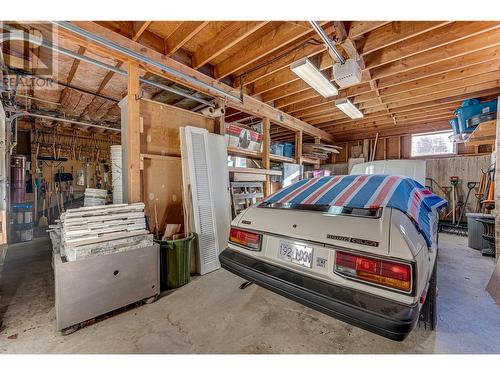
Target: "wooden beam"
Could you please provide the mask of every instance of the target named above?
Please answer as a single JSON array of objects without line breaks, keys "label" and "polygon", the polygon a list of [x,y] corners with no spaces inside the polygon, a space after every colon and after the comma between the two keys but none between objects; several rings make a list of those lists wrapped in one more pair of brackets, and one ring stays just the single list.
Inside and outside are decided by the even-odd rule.
[{"label": "wooden beam", "polygon": [[301,131],[297,131],[296,133],[295,131],[295,158],[298,164],[301,165],[302,165],[302,149],[303,139],[303,135]]},{"label": "wooden beam", "polygon": [[447,124],[447,129],[451,129],[449,125],[449,117],[443,116],[437,116],[424,120],[420,119],[414,120],[410,120],[394,125],[391,119],[377,121],[372,124],[360,124],[356,127],[350,127],[348,131],[342,130],[332,130],[332,134],[333,134],[337,137],[344,139],[347,137],[365,133],[369,132],[384,131],[389,132],[394,132],[393,134],[401,133],[406,129],[404,128],[411,125],[420,126],[429,123],[442,122]]},{"label": "wooden beam", "polygon": [[133,34],[131,39],[136,42],[144,33],[153,21],[134,21],[133,24]]},{"label": "wooden beam", "polygon": [[196,50],[192,58],[192,68],[197,69],[214,59],[268,23],[268,21],[259,21],[241,22],[238,21],[234,22],[223,30],[208,42]]},{"label": "wooden beam", "polygon": [[373,79],[378,79],[403,72],[420,67],[455,58],[491,47],[496,46],[500,44],[500,33],[497,28],[480,34],[461,39],[445,45],[440,48],[436,48],[423,52],[419,52],[392,62],[370,69]]},{"label": "wooden beam", "polygon": [[[156,62],[166,66],[185,75],[197,79],[199,83],[166,72],[152,64],[143,64],[144,70],[179,83],[185,86],[215,97],[223,97],[215,88],[239,95],[233,88],[162,54],[152,49],[133,41],[126,37],[93,22],[83,21],[73,21],[71,23],[93,34],[131,50]],[[321,131],[306,123],[266,104],[244,93],[242,103],[231,98],[227,98],[227,105],[241,111],[260,117],[269,117],[272,122],[295,131],[300,130],[307,134],[320,136],[324,141],[333,142],[333,138],[328,133]],[[106,56],[110,56],[123,61],[129,58],[97,42],[93,42],[64,29],[60,29],[60,34],[86,47],[90,46],[97,51],[101,51]],[[214,88],[203,86],[201,82],[209,85]]]},{"label": "wooden beam", "polygon": [[[146,31],[152,21],[134,21],[133,24],[133,29],[132,40],[135,41],[139,40]],[[115,73],[112,71],[106,72],[106,74],[100,84],[96,92],[98,94],[102,93],[102,92],[113,77]],[[123,62],[118,62],[114,67],[119,68],[123,65]],[[92,104],[92,101],[87,108]],[[79,60],[74,60],[77,61]]]},{"label": "wooden beam", "polygon": [[361,55],[365,55],[367,54],[405,40],[449,23],[450,22],[436,21],[393,21],[365,34],[363,38],[358,40],[356,43],[358,50]]},{"label": "wooden beam", "polygon": [[289,105],[283,108],[284,111],[291,114],[296,112],[305,110],[311,108],[316,107],[327,104],[329,106],[326,108],[331,108],[331,106],[338,97],[350,97],[358,95],[372,91],[370,86],[367,82],[344,89],[341,89],[338,96],[333,98],[326,98],[318,96],[295,104]]},{"label": "wooden beam", "polygon": [[[264,169],[269,170],[270,168],[270,130],[271,124],[269,118],[264,118],[262,123],[263,125],[262,129],[263,129],[262,155],[262,165]],[[264,185],[265,192],[265,196],[271,195],[271,189],[270,176],[266,176],[266,181]]]},{"label": "wooden beam", "polygon": [[[469,86],[500,79],[500,60],[489,62],[477,68],[468,70],[464,69],[453,73],[440,76],[433,79],[429,78],[411,82],[381,90],[378,96],[376,91],[370,92],[363,95],[358,94],[354,100],[354,104],[366,103],[374,98],[374,94],[380,98],[379,104],[390,104],[391,102],[411,99],[415,100],[419,97],[425,97],[430,94],[435,95],[444,91],[449,92],[453,89],[461,89]],[[309,109],[287,111],[295,116],[314,123],[314,120],[323,117],[329,117],[332,110],[331,104],[332,100],[323,104],[310,107]],[[465,78],[459,79],[463,74]],[[478,73],[485,70],[483,74]]]},{"label": "wooden beam", "polygon": [[[488,97],[500,94],[500,88],[497,87],[491,88],[481,89],[472,93],[461,94],[435,99],[431,99],[420,97],[421,101],[414,103],[403,103],[398,106],[394,106],[388,110],[391,113],[409,111],[417,109],[422,110],[426,108],[437,106],[447,103],[451,104],[453,103],[458,107],[463,100],[474,97]],[[320,129],[330,125],[335,125],[339,117],[335,116],[331,118],[324,118],[320,120],[309,121]],[[365,114],[370,110],[364,110]],[[336,122],[329,123],[333,120]],[[377,109],[377,111],[381,111],[381,109]]]},{"label": "wooden beam", "polygon": [[[242,77],[236,77],[234,86],[239,87],[241,78],[243,81],[244,85],[247,85],[264,78],[272,74],[287,68],[294,62],[306,57],[311,57],[319,54],[326,50],[326,48],[323,44],[305,40],[301,42],[306,44],[292,52],[285,54],[280,58],[265,65],[260,67],[250,65],[247,69],[252,69]],[[278,50],[274,53],[279,54],[281,50]],[[310,39],[309,35],[307,39]]]},{"label": "wooden beam", "polygon": [[252,42],[249,48],[245,48],[238,51],[215,66],[215,78],[219,79],[223,78],[248,65],[260,59],[278,49],[284,45],[290,43],[307,34],[312,34],[313,31],[299,27],[286,22],[283,22],[269,33]]},{"label": "wooden beam", "polygon": [[348,36],[353,39],[358,38],[369,32],[385,25],[392,21],[351,21],[348,30]]},{"label": "wooden beam", "polygon": [[433,30],[400,42],[378,51],[368,54],[364,56],[366,67],[373,68],[382,65],[416,54],[435,49],[438,47],[468,38],[494,29],[500,27],[500,22],[479,21],[474,22],[453,22]]},{"label": "wooden beam", "polygon": [[[67,85],[71,84],[72,81],[75,75],[81,60],[75,59],[74,59],[71,67],[67,77],[66,82]],[[86,48],[80,46],[77,52],[80,55],[84,55]]]},{"label": "wooden beam", "polygon": [[382,96],[387,96],[394,95],[420,88],[434,86],[443,83],[468,78],[482,74],[500,70],[500,55],[498,59],[474,65],[466,68],[453,70],[448,72],[434,75],[428,77],[399,84],[384,88],[379,88]]},{"label": "wooden beam", "polygon": [[445,91],[449,92],[452,89],[459,89],[485,82],[495,81],[500,79],[500,69],[495,69],[492,71],[460,79],[456,79],[448,81],[444,81],[441,83],[410,89],[406,87],[404,92],[397,92],[391,95],[383,95],[385,100],[388,102],[397,101],[408,99],[413,99],[422,96],[427,96],[431,90],[433,94]]},{"label": "wooden beam", "polygon": [[140,106],[139,97],[140,93],[139,70],[139,65],[135,62],[130,61],[127,63],[128,77],[127,95],[128,99],[127,113],[128,117],[128,129],[127,140],[128,160],[127,165],[128,173],[128,203],[135,203],[141,201],[140,161]]},{"label": "wooden beam", "polygon": [[460,69],[471,68],[476,65],[481,64],[500,59],[500,46],[496,46],[468,54],[452,59],[441,61],[396,74],[385,77],[378,80],[378,87],[382,89],[421,79],[432,77],[436,78],[438,74],[442,74],[458,70]]},{"label": "wooden beam", "polygon": [[208,23],[208,21],[183,21],[179,26],[169,37],[166,42],[166,55],[171,56],[187,42],[206,26]]}]

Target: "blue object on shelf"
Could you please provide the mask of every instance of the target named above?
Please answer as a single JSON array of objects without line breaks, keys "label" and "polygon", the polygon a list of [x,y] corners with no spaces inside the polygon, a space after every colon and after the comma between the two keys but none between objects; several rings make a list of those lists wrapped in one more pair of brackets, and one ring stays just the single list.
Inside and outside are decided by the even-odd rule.
[{"label": "blue object on shelf", "polygon": [[288,142],[283,142],[283,156],[291,158],[293,157],[293,150],[294,146],[292,143]]},{"label": "blue object on shelf", "polygon": [[456,118],[452,118],[454,119],[449,120],[449,122],[452,128],[454,134],[459,134],[460,132],[459,124],[458,123],[458,119]]},{"label": "blue object on shelf", "polygon": [[33,207],[33,204],[31,203],[14,203],[12,204],[11,205],[12,211],[16,212],[27,211],[32,211]]},{"label": "blue object on shelf", "polygon": [[276,142],[275,143],[271,143],[270,148],[270,153],[275,155],[282,156],[283,156],[283,151],[284,147],[282,143]]},{"label": "blue object on shelf", "polygon": [[[476,126],[467,127],[467,120],[473,116],[480,114],[488,113],[492,112],[496,112],[497,106],[497,99],[481,103],[477,103],[477,99],[470,99],[463,102],[459,108],[455,110],[455,115],[457,116],[460,133],[472,133]],[[475,103],[470,105],[465,105],[464,106],[465,102],[470,103]]]}]

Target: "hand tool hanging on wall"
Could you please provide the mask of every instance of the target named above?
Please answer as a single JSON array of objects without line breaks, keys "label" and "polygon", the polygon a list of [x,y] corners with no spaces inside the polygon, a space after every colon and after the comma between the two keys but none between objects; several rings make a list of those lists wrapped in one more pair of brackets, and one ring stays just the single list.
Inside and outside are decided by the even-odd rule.
[{"label": "hand tool hanging on wall", "polygon": [[463,217],[466,210],[467,205],[471,191],[477,186],[478,182],[468,182],[467,185],[468,190],[465,201],[464,201],[462,209],[460,215],[458,219],[457,225],[460,225],[461,222]]},{"label": "hand tool hanging on wall", "polygon": [[41,183],[41,195],[43,200],[42,207],[42,215],[39,220],[38,222],[38,226],[41,227],[47,227],[48,225],[48,219],[46,215],[46,182],[44,178]]},{"label": "hand tool hanging on wall", "polygon": [[482,174],[478,189],[476,193],[475,194],[477,200],[476,204],[476,208],[475,212],[480,213],[482,208],[481,201],[483,200],[484,194],[484,190],[486,186],[489,172],[487,170],[486,172],[481,169]]}]

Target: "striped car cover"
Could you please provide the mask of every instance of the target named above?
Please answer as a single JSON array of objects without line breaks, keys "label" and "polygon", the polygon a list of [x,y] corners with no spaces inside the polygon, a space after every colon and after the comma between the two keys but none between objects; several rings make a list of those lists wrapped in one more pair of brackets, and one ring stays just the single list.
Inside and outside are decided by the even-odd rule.
[{"label": "striped car cover", "polygon": [[328,206],[336,206],[356,208],[376,208],[385,207],[397,209],[406,214],[412,221],[425,238],[429,247],[432,243],[432,233],[436,232],[438,221],[437,211],[446,206],[447,202],[424,187],[416,181],[405,176],[387,175],[347,175],[343,176],[328,176],[301,180],[281,190],[266,198],[263,202],[270,203]]}]

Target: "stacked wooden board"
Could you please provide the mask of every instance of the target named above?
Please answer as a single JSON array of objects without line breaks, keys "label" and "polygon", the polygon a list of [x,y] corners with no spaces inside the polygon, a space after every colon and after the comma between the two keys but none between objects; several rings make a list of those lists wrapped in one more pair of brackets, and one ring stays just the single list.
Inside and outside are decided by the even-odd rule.
[{"label": "stacked wooden board", "polygon": [[326,160],[330,153],[338,154],[341,147],[318,143],[304,143],[302,147],[302,156],[316,158],[320,160]]},{"label": "stacked wooden board", "polygon": [[124,251],[153,245],[153,235],[146,230],[143,202],[133,204],[120,204],[73,209],[69,209],[62,214],[56,225],[52,226],[49,231],[54,251],[58,252],[69,261],[87,258],[96,255],[101,255]]},{"label": "stacked wooden board", "polygon": [[84,207],[89,207],[96,206],[105,205],[107,197],[107,190],[103,189],[99,189],[87,188],[85,189],[84,198]]}]

